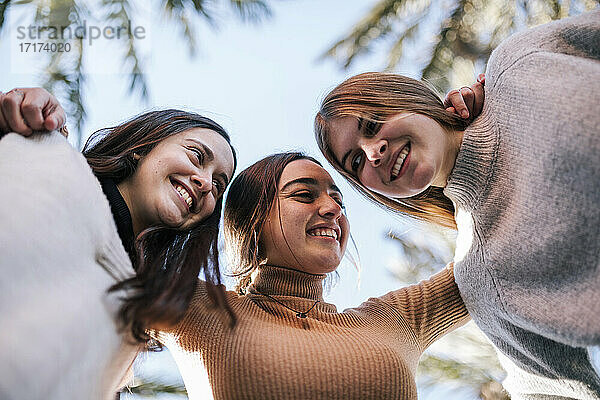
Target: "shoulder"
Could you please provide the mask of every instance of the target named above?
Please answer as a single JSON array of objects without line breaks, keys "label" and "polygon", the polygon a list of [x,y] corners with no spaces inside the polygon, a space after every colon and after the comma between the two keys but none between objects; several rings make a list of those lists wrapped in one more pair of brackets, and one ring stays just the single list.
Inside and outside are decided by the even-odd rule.
[{"label": "shoulder", "polygon": [[177,337],[194,332],[202,332],[208,323],[213,324],[220,320],[223,325],[228,325],[231,321],[229,314],[223,305],[218,303],[217,296],[217,291],[224,291],[226,301],[231,308],[235,309],[241,298],[234,291],[226,291],[224,285],[214,286],[198,278],[194,293],[184,316],[180,322],[172,328],[163,330],[162,335],[173,335]]},{"label": "shoulder", "polygon": [[[20,215],[22,220],[18,229],[40,229],[44,226],[51,227],[56,236],[60,236],[62,240],[82,249],[98,249],[106,245],[107,241],[113,242],[117,235],[109,205],[99,183],[82,154],[70,145],[63,136],[57,132],[36,134],[26,137],[15,134],[6,134],[0,141],[0,184],[9,194],[2,199],[2,206],[16,215]],[[22,217],[27,215],[27,221]]]},{"label": "shoulder", "polygon": [[538,52],[557,53],[598,60],[600,55],[600,8],[596,10],[576,16],[554,21],[514,34],[500,44],[492,53],[488,62],[488,83],[514,64],[525,57]]},{"label": "shoulder", "polygon": [[66,197],[65,202],[69,197],[77,195],[80,199],[90,195],[97,196],[101,188],[82,154],[70,145],[63,136],[56,132],[50,133],[41,133],[26,137],[12,133],[5,135],[0,141],[0,160],[3,171],[11,174],[13,178],[29,180],[35,180],[37,185],[44,190],[56,192],[57,196]]}]

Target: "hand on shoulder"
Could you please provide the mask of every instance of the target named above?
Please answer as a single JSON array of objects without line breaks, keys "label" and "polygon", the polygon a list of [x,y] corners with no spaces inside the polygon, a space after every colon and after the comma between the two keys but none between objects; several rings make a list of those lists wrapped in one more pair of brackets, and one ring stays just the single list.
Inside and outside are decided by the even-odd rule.
[{"label": "hand on shoulder", "polygon": [[[64,127],[66,120],[65,112],[55,96],[42,88],[16,88],[4,93],[0,92],[0,133],[3,134],[10,132],[18,133],[24,136],[28,136],[37,131],[49,131],[58,130]],[[61,131],[62,134],[66,136],[65,132]]]},{"label": "hand on shoulder", "polygon": [[459,89],[451,90],[446,96],[444,100],[444,105],[447,111],[455,113],[462,117],[462,118],[471,120],[478,116],[481,113],[485,96],[484,92],[485,78],[485,74],[480,74],[476,82],[472,86],[468,87],[465,86]]}]

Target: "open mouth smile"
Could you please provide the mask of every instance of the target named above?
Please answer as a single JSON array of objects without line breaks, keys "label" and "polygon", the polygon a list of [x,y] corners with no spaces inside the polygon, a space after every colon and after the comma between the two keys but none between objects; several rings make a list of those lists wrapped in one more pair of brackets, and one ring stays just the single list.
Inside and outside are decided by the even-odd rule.
[{"label": "open mouth smile", "polygon": [[308,230],[307,233],[310,236],[331,239],[338,241],[340,234],[338,230],[333,228],[325,227],[317,227]]},{"label": "open mouth smile", "polygon": [[184,185],[178,181],[171,179],[171,182],[176,191],[181,199],[183,200],[187,207],[190,213],[194,208],[195,200],[189,189]]},{"label": "open mouth smile", "polygon": [[397,158],[392,168],[391,172],[390,181],[392,181],[396,179],[404,174],[407,168],[409,161],[409,157],[411,146],[409,141],[402,149],[399,153]]}]

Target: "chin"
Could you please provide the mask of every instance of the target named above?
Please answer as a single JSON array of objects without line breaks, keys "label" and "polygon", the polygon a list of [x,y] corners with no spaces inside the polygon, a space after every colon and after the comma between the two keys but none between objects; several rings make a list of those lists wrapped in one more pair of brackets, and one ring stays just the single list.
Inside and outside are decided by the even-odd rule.
[{"label": "chin", "polygon": [[181,214],[178,210],[174,212],[171,210],[165,210],[159,214],[160,221],[160,225],[171,228],[177,228],[183,224],[183,218]]},{"label": "chin", "polygon": [[312,262],[311,265],[315,266],[315,273],[323,274],[332,272],[336,270],[341,262],[341,257],[334,256],[330,257],[319,257],[319,259]]}]

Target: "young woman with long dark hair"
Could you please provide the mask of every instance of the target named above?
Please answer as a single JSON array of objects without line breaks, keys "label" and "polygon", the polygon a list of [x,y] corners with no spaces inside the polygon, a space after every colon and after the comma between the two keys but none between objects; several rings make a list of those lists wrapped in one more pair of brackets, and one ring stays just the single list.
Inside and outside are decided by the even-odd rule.
[{"label": "young woman with long dark hair", "polygon": [[600,111],[597,104],[600,94],[600,9],[587,14],[554,22],[516,35],[502,43],[491,55],[486,72],[485,101],[481,115],[470,124],[445,111],[442,101],[424,83],[395,74],[367,73],[351,77],[327,94],[315,119],[316,136],[320,149],[331,164],[369,199],[389,210],[458,230],[455,272],[458,286],[472,318],[498,348],[508,375],[505,386],[515,398],[559,398],[600,399],[600,377],[593,367],[594,355],[600,345],[600,219],[600,134]]},{"label": "young woman with long dark hair", "polygon": [[1,268],[4,277],[0,282],[0,341],[5,347],[0,358],[0,397],[6,399],[113,398],[119,383],[137,353],[149,339],[146,329],[171,326],[181,319],[194,292],[198,275],[202,268],[211,295],[208,301],[228,309],[218,285],[220,281],[217,241],[223,194],[235,169],[235,154],[226,131],[212,120],[193,113],[169,109],[144,113],[122,124],[94,132],[80,155],[57,133],[42,133],[26,138],[16,134],[6,134],[0,141],[0,178],[3,189],[0,211],[2,226],[0,240]]}]

